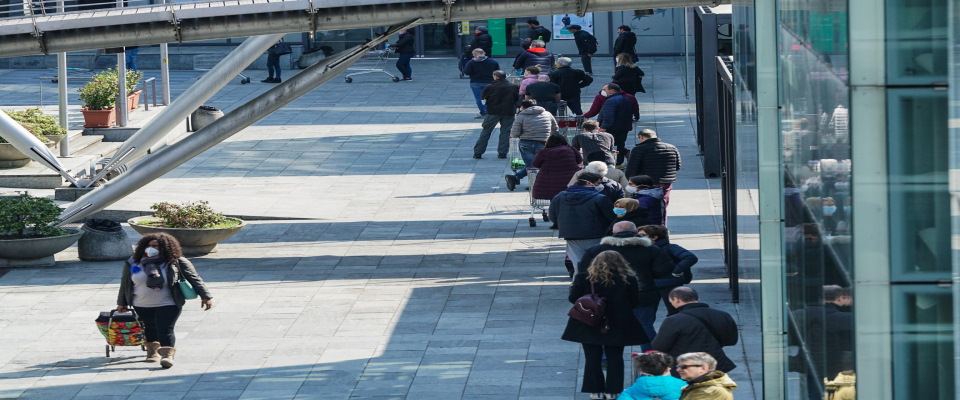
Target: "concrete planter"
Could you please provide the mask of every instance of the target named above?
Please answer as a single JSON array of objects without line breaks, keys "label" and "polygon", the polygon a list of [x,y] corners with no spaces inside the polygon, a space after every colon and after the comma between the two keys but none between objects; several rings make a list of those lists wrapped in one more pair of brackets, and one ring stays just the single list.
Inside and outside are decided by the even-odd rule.
[{"label": "concrete planter", "polygon": [[[0,143],[0,168],[18,168],[26,165],[32,160],[27,156],[25,155],[11,144],[9,143]],[[46,145],[51,148],[56,145],[56,143],[51,142]]]},{"label": "concrete planter", "polygon": [[29,239],[22,239],[0,240],[0,260],[4,261],[1,265],[8,267],[29,266],[52,266],[54,262],[53,255],[68,248],[80,239],[84,233],[78,229],[66,228],[68,234],[63,236]]},{"label": "concrete planter", "polygon": [[218,243],[231,237],[237,233],[246,226],[246,222],[235,218],[229,219],[240,221],[240,224],[231,228],[208,229],[170,228],[145,225],[138,224],[143,221],[155,221],[159,218],[149,216],[132,218],[128,220],[128,224],[137,232],[144,235],[154,233],[165,233],[169,234],[178,240],[183,250],[184,254],[193,256],[216,252]]}]

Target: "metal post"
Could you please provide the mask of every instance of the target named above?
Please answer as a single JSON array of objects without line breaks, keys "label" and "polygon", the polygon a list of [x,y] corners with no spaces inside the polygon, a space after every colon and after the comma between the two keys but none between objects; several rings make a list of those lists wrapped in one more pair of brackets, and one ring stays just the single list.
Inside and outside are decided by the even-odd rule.
[{"label": "metal post", "polygon": [[[168,43],[160,43],[160,65],[161,81],[162,103],[165,107],[171,103],[169,73],[169,58]],[[162,3],[166,4],[168,0],[163,0]]]},{"label": "metal post", "polygon": [[[102,186],[96,188],[73,203],[60,215],[61,222],[57,225],[61,226],[83,218],[106,207],[233,135],[243,129],[342,73],[371,49],[375,48],[386,40],[389,35],[374,38],[368,43],[351,48],[336,56],[326,58],[237,108],[224,117],[219,119],[197,132],[140,161],[127,172]],[[390,29],[388,34],[394,34],[415,25],[420,19]]]},{"label": "metal post", "polygon": [[[58,73],[58,87],[59,121],[61,127],[68,132],[64,137],[59,144],[60,148],[60,156],[65,157],[70,155],[68,118],[67,109],[68,105],[67,56],[66,52],[57,53]],[[57,0],[57,12],[62,14],[65,10],[64,0]]]}]

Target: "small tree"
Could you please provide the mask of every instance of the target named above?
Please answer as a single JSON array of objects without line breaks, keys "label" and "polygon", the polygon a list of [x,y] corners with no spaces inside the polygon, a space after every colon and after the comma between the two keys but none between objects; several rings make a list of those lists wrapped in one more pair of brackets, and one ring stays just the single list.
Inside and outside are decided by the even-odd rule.
[{"label": "small tree", "polygon": [[15,238],[47,237],[65,235],[66,231],[52,225],[58,222],[61,210],[50,198],[34,197],[26,193],[20,193],[20,195],[0,198],[0,231],[6,235]]},{"label": "small tree", "polygon": [[164,202],[153,204],[150,209],[155,210],[155,216],[160,219],[161,225],[165,227],[176,228],[184,228],[203,229],[210,228],[227,221],[227,217],[209,207],[208,201],[197,201],[195,202],[186,202],[180,205]]}]

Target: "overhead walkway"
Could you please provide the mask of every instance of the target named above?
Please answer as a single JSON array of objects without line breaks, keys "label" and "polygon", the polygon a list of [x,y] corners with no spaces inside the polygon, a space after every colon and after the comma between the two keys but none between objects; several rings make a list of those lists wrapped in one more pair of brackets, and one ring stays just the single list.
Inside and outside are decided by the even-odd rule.
[{"label": "overhead walkway", "polygon": [[240,0],[175,3],[99,10],[56,12],[56,0],[31,1],[30,6],[7,5],[8,10],[17,10],[26,15],[0,18],[0,57],[9,57],[126,46],[137,46],[283,33],[391,26],[418,19],[421,24],[455,21],[513,17],[519,15],[546,15],[677,7],[720,4],[721,0],[431,0]]}]

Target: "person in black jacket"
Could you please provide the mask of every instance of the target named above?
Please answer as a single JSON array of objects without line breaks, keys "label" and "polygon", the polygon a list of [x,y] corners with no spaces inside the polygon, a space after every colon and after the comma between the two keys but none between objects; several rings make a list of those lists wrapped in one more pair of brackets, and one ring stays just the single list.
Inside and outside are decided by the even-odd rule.
[{"label": "person in black jacket", "polygon": [[515,58],[513,66],[514,70],[521,70],[531,66],[537,65],[544,71],[549,71],[555,62],[555,55],[546,49],[544,41],[540,40],[533,40],[529,48],[522,52]]},{"label": "person in black jacket", "polygon": [[484,50],[484,54],[488,56],[492,54],[492,36],[488,32],[488,28],[485,26],[478,26],[475,30],[474,37],[469,46],[468,51],[471,52],[477,48]]},{"label": "person in black jacket", "polygon": [[663,214],[664,220],[663,224],[667,226],[667,209],[673,184],[677,178],[677,173],[681,168],[681,159],[678,149],[673,145],[662,141],[653,129],[643,129],[638,134],[639,144],[632,149],[629,158],[629,164],[627,170],[627,176],[645,175],[649,176],[663,188],[664,192],[663,198],[664,204]]},{"label": "person in black jacket", "polygon": [[567,30],[574,34],[574,38],[583,65],[583,69],[587,74],[592,75],[592,56],[596,53],[599,46],[597,39],[591,33],[584,31],[580,25],[570,25]]},{"label": "person in black jacket", "polygon": [[539,21],[535,19],[530,19],[525,21],[530,29],[530,38],[533,40],[541,40],[545,43],[549,43],[551,39],[551,31],[540,25]]},{"label": "person in black jacket", "polygon": [[[582,344],[585,362],[581,392],[591,393],[591,399],[614,399],[624,388],[624,366],[623,355],[624,347],[648,342],[649,339],[632,312],[638,303],[640,286],[634,272],[620,254],[614,251],[603,251],[594,258],[587,270],[576,275],[570,287],[568,299],[573,304],[579,298],[592,292],[606,299],[605,321],[597,326],[591,326],[571,317],[568,321],[561,339]],[[607,358],[607,374],[605,378],[602,366],[602,360],[604,353]]]},{"label": "person in black jacket", "polygon": [[[617,84],[609,83],[603,87],[603,92],[607,98],[601,109],[597,119],[600,124],[600,131],[610,133],[614,137],[618,152],[616,159],[617,165],[621,165],[624,159],[629,155],[629,151],[626,147],[626,142],[627,136],[633,125],[634,110],[632,102],[622,94],[621,89]],[[626,176],[634,176],[629,174]]]},{"label": "person in black jacket", "polygon": [[487,57],[484,49],[473,49],[473,58],[464,65],[463,73],[471,78],[469,84],[480,113],[474,118],[479,119],[484,118],[487,114],[487,110],[482,100],[482,93],[484,88],[488,85],[493,82],[493,72],[500,69],[499,63],[497,61]]},{"label": "person in black jacket", "polygon": [[626,25],[621,25],[617,31],[619,35],[615,42],[613,52],[615,66],[616,64],[616,56],[623,53],[630,54],[635,62],[639,60],[639,58],[636,54],[635,47],[637,40],[636,34],[632,32],[630,27]]},{"label": "person in black jacket", "polygon": [[398,59],[396,63],[396,67],[400,72],[404,81],[408,81],[412,80],[412,70],[410,66],[410,60],[415,55],[414,38],[414,30],[411,28],[401,33],[398,40],[393,46],[398,55]]},{"label": "person in black jacket", "polygon": [[587,172],[580,175],[575,185],[571,186],[558,194],[551,200],[548,212],[550,220],[555,222],[559,230],[558,236],[566,240],[567,255],[575,262],[581,260],[586,249],[598,244],[605,235],[610,222],[616,218],[613,212],[613,201],[598,192],[596,187],[601,184],[602,176]]},{"label": "person in black jacket", "polygon": [[507,157],[511,130],[516,114],[516,105],[519,100],[519,87],[507,81],[506,73],[500,69],[492,72],[493,82],[485,87],[482,92],[481,97],[485,103],[487,114],[482,124],[482,131],[474,147],[474,158],[479,159],[485,151],[491,134],[494,128],[499,124],[500,130],[497,152],[499,158],[503,159]]},{"label": "person in black jacket", "polygon": [[656,246],[660,248],[670,256],[676,266],[670,276],[664,277],[655,281],[663,299],[663,303],[667,310],[667,315],[672,315],[678,311],[672,304],[669,299],[670,292],[675,288],[684,284],[689,284],[692,280],[692,268],[698,261],[698,257],[693,253],[683,247],[669,242],[669,231],[665,226],[659,225],[645,225],[638,228],[638,235],[648,237],[653,241]]},{"label": "person in black jacket", "polygon": [[680,312],[668,317],[662,322],[659,332],[652,342],[653,350],[661,351],[675,357],[685,353],[698,352],[706,352],[717,360],[717,370],[728,372],[736,368],[735,364],[724,354],[723,347],[737,344],[739,338],[738,327],[731,315],[723,311],[710,308],[707,304],[699,302],[697,291],[692,288],[684,286],[675,288],[670,294],[670,301]]},{"label": "person in black jacket", "polygon": [[576,115],[580,117],[583,113],[580,100],[580,89],[588,86],[593,82],[593,78],[585,74],[585,72],[571,67],[572,61],[569,57],[561,57],[556,61],[557,69],[549,73],[550,80],[560,86],[561,90],[560,94],[562,100],[566,101],[569,108]]},{"label": "person in black jacket", "polygon": [[[672,273],[674,265],[670,257],[653,244],[652,240],[637,235],[637,226],[630,221],[622,221],[614,224],[612,236],[604,237],[599,244],[588,249],[580,261],[580,267],[581,271],[591,264],[595,257],[602,252],[609,250],[616,251],[624,257],[637,277],[639,285],[638,303],[632,311],[643,328],[646,335],[652,339],[657,335],[654,326],[658,304],[661,299],[654,283],[654,279]],[[649,342],[641,345],[641,351],[650,350]]]}]

